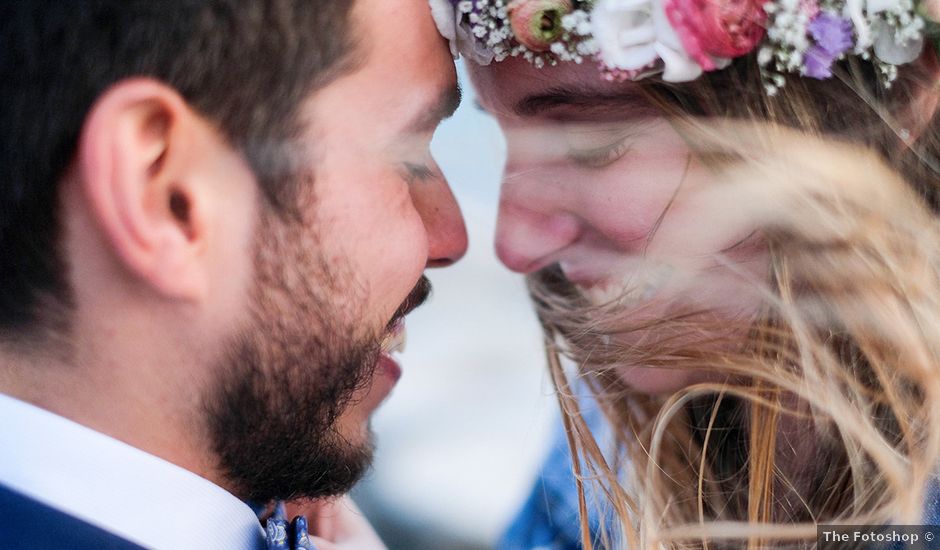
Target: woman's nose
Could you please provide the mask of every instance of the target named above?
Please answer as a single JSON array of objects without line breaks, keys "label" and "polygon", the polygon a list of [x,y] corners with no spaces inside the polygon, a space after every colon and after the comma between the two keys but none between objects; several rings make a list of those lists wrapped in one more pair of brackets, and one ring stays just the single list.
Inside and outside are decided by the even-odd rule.
[{"label": "woman's nose", "polygon": [[551,200],[552,187],[545,188],[538,199],[530,194],[521,192],[518,184],[504,185],[500,203],[495,244],[497,256],[512,271],[527,274],[538,270],[558,260],[558,253],[580,238],[581,225],[577,217],[559,207],[561,201]]}]

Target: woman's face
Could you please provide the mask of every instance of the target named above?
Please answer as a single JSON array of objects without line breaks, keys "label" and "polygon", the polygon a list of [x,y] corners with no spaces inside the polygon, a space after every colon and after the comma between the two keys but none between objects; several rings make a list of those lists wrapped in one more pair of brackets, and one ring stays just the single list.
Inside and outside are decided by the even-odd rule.
[{"label": "woman's face", "polygon": [[[688,144],[665,116],[639,95],[635,84],[603,82],[594,64],[557,66],[538,70],[524,60],[512,59],[486,67],[470,67],[482,107],[498,119],[507,141],[508,153],[500,204],[495,248],[500,259],[511,270],[528,275],[554,265],[597,306],[619,298],[625,307],[644,306],[637,315],[653,320],[681,310],[710,312],[710,320],[753,320],[760,300],[748,289],[767,278],[766,255],[753,227],[725,221],[735,219],[734,210],[748,206],[715,199],[716,184],[712,170],[692,155]],[[672,391],[708,377],[700,372],[629,367],[620,374],[633,388],[650,393]],[[634,333],[629,339],[645,339],[645,335]]]}]

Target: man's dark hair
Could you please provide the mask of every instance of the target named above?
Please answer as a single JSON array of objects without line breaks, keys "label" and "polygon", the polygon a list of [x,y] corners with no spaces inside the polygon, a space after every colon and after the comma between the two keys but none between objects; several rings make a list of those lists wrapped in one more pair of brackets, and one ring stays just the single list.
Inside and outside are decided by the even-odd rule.
[{"label": "man's dark hair", "polygon": [[61,226],[58,211],[58,183],[73,159],[82,126],[96,99],[112,85],[130,77],[154,78],[177,90],[193,108],[215,124],[232,146],[241,151],[256,173],[264,195],[274,207],[284,203],[291,194],[290,179],[272,168],[272,148],[289,141],[298,129],[298,111],[303,100],[342,72],[351,51],[351,0],[13,0],[0,5],[0,166],[0,333],[25,335],[49,325],[70,303],[65,265],[57,248]]}]

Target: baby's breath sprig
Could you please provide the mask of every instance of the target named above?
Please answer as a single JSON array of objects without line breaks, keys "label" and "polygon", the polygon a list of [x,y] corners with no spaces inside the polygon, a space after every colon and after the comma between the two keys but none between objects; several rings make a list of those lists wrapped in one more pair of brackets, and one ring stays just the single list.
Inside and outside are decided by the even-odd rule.
[{"label": "baby's breath sprig", "polygon": [[820,79],[832,78],[832,66],[850,55],[871,63],[886,89],[897,79],[898,67],[917,59],[926,40],[940,51],[940,0],[712,0],[698,3],[685,0],[430,0],[441,33],[450,38],[454,51],[472,51],[472,59],[482,64],[520,56],[539,68],[564,62],[581,64],[588,60],[598,62],[602,78],[614,81],[635,80],[658,73],[665,82],[691,82],[706,72],[723,69],[735,58],[755,53],[765,92],[775,96],[792,76]]}]

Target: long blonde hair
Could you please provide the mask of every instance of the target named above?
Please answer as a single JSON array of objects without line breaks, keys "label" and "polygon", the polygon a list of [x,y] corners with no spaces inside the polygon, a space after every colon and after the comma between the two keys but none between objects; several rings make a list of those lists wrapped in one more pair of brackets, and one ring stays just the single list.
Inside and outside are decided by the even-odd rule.
[{"label": "long blonde hair", "polygon": [[[914,99],[936,97],[936,62],[930,53],[904,72],[891,89],[885,89],[867,64],[852,64],[839,69],[838,78],[823,82],[795,78],[774,98],[765,95],[753,60],[744,59],[691,85],[643,84],[649,99],[673,117],[680,132],[715,169],[715,184],[700,200],[715,202],[738,196],[749,208],[745,214],[770,252],[770,280],[754,283],[763,297],[760,315],[729,331],[728,322],[699,311],[681,311],[651,323],[618,301],[603,305],[591,304],[554,268],[529,277],[529,288],[545,333],[550,368],[569,437],[581,499],[583,544],[592,548],[583,483],[596,483],[616,512],[616,534],[605,532],[600,544],[634,547],[814,546],[817,523],[919,523],[927,490],[940,463],[940,222],[938,218],[940,131],[933,113],[918,113]],[[710,380],[666,396],[644,395],[625,383],[617,371],[634,366],[710,371]],[[602,449],[581,416],[573,379],[590,387],[614,432],[616,449]],[[646,333],[640,344],[619,345],[615,334]],[[565,369],[560,356],[567,357],[578,367],[573,373]],[[796,440],[808,443],[804,449],[786,448]],[[722,344],[732,334],[742,343]]]}]

